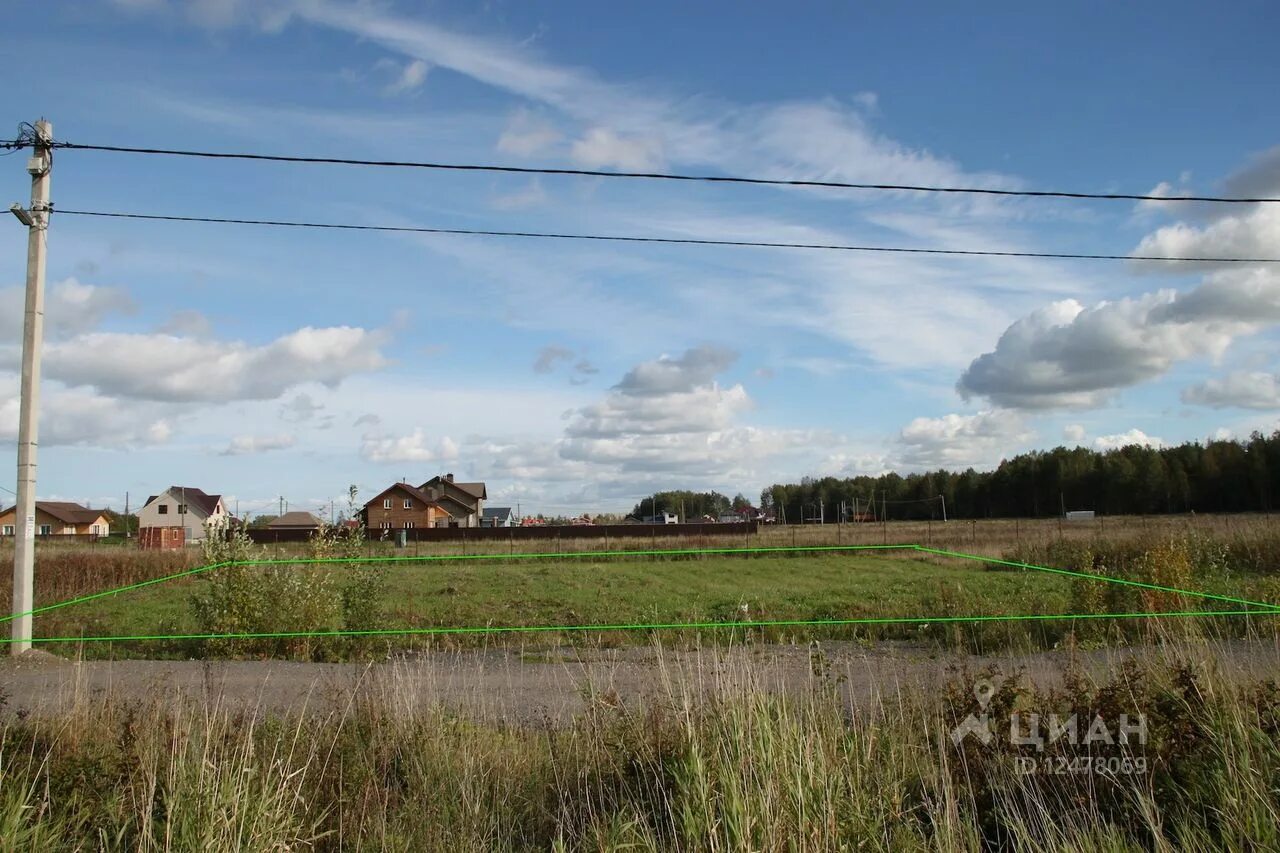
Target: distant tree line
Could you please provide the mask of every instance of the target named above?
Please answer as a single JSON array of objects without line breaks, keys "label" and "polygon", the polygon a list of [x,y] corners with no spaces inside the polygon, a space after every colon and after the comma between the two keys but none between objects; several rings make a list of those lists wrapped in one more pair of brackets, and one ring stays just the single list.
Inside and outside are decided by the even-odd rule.
[{"label": "distant tree line", "polygon": [[823,515],[828,522],[837,520],[842,503],[849,514],[857,501],[858,512],[871,512],[873,498],[875,518],[887,509],[888,519],[941,519],[943,498],[948,518],[1024,517],[1054,516],[1065,510],[1093,510],[1106,515],[1200,512],[1265,512],[1280,508],[1280,429],[1267,436],[1256,432],[1246,441],[1215,440],[1159,449],[1135,445],[1104,451],[1064,447],[1022,454],[1002,462],[994,471],[934,471],[903,476],[893,473],[877,476],[805,478],[798,484],[776,484],[762,490],[761,506],[777,510],[781,522],[796,523]]},{"label": "distant tree line", "polygon": [[683,490],[660,491],[637,502],[629,517],[641,519],[665,512],[673,513],[684,519],[696,521],[705,515],[715,518],[727,513],[751,507],[750,502],[740,493],[731,498],[715,491],[699,492]]}]

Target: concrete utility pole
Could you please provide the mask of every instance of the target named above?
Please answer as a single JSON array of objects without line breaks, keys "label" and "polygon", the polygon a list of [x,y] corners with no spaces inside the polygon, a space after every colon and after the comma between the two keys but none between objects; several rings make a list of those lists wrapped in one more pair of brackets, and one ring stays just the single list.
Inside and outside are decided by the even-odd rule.
[{"label": "concrete utility pole", "polygon": [[50,123],[42,119],[36,123],[33,155],[28,161],[27,170],[32,178],[30,209],[25,210],[17,203],[10,210],[28,229],[28,248],[21,378],[17,473],[16,527],[13,588],[12,655],[20,654],[31,649],[33,596],[33,575],[36,523],[35,510],[37,462],[40,361],[43,332],[44,294],[50,186],[52,128]]}]

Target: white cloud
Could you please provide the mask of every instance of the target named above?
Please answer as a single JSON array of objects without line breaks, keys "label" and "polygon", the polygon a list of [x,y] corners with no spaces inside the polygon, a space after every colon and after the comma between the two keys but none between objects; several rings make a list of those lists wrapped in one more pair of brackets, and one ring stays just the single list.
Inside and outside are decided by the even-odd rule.
[{"label": "white cloud", "polygon": [[[1145,199],[1136,202],[1134,209],[1134,219],[1136,223],[1145,223],[1157,217],[1167,217],[1194,209],[1194,202],[1163,201]],[[1184,172],[1180,179],[1181,186],[1177,186],[1167,181],[1162,181],[1148,191],[1145,195],[1161,198],[1176,196],[1194,195],[1193,190],[1186,185],[1190,178],[1189,173]]]},{"label": "white cloud", "polygon": [[617,169],[623,171],[654,171],[660,168],[663,162],[661,142],[654,138],[634,135],[624,136],[611,129],[596,127],[587,131],[584,136],[574,142],[571,148],[571,156],[576,163],[587,169]]},{"label": "white cloud", "polygon": [[1080,424],[1068,424],[1063,429],[1063,437],[1066,442],[1077,445],[1081,444],[1086,439],[1086,431],[1084,426]]},{"label": "white cloud", "polygon": [[994,350],[975,359],[960,377],[957,388],[963,397],[982,396],[1001,406],[1031,409],[1098,406],[1118,389],[1160,376],[1178,361],[1200,356],[1220,357],[1234,339],[1280,320],[1280,276],[1266,270],[1245,269],[1215,273],[1198,287],[1186,292],[1163,290],[1137,298],[1099,303],[1088,309],[1075,300],[1057,301],[1015,322],[1001,336]]},{"label": "white cloud", "polygon": [[936,418],[918,417],[902,429],[899,440],[902,449],[901,461],[907,468],[918,469],[985,467],[1017,452],[1034,435],[1018,412],[989,410],[969,415],[949,414]]},{"label": "white cloud", "polygon": [[419,59],[409,61],[399,70],[397,78],[383,89],[385,95],[396,95],[410,93],[420,88],[427,77],[430,66],[425,62]]},{"label": "white cloud", "polygon": [[1133,252],[1137,255],[1171,258],[1210,257],[1263,258],[1277,257],[1277,247],[1280,243],[1280,205],[1256,205],[1242,212],[1223,215],[1203,227],[1181,222],[1161,228],[1141,241]]},{"label": "white cloud", "polygon": [[430,446],[430,442],[424,430],[420,426],[407,435],[397,436],[385,436],[378,434],[368,434],[362,438],[360,453],[365,460],[375,463],[410,462],[422,462],[438,460],[450,460],[458,458],[458,445],[447,436],[441,439],[434,448]]},{"label": "white cloud", "polygon": [[656,435],[694,434],[728,429],[737,415],[749,409],[752,404],[746,390],[739,384],[725,389],[713,384],[685,391],[671,391],[640,396],[634,393],[613,391],[600,403],[580,409],[565,432],[571,439],[610,440],[647,434]]},{"label": "white cloud", "polygon": [[382,332],[346,326],[325,328],[305,327],[260,347],[241,342],[202,341],[162,334],[93,333],[47,347],[46,368],[49,377],[79,386],[91,386],[108,395],[150,400],[222,402],[233,400],[274,399],[293,386],[312,381],[332,387],[353,374],[378,370],[388,363],[379,350],[387,336]]},{"label": "white cloud", "polygon": [[1219,408],[1233,407],[1260,410],[1280,410],[1280,377],[1272,373],[1236,371],[1219,378],[1214,378],[1185,389],[1181,396],[1183,402]]},{"label": "white cloud", "polygon": [[1163,447],[1165,443],[1161,438],[1149,436],[1136,427],[1125,432],[1097,437],[1094,442],[1095,447],[1100,450],[1110,450],[1135,445],[1157,448]]},{"label": "white cloud", "polygon": [[[1171,258],[1214,257],[1268,258],[1277,256],[1277,247],[1280,243],[1280,205],[1272,204],[1222,206],[1210,209],[1189,206],[1178,209],[1207,214],[1210,219],[1202,224],[1179,222],[1160,229],[1144,238],[1134,250],[1134,254]],[[1223,193],[1230,197],[1252,198],[1280,196],[1280,145],[1261,153],[1224,182]]]},{"label": "white cloud", "polygon": [[824,459],[819,469],[824,474],[843,477],[866,476],[878,476],[888,473],[894,469],[895,463],[887,454],[872,452],[841,452],[831,454]]},{"label": "white cloud", "polygon": [[712,382],[715,376],[724,371],[736,361],[737,353],[722,347],[704,345],[689,350],[676,359],[664,354],[656,360],[642,363],[627,373],[615,387],[625,395],[642,396],[659,395],[691,391]]},{"label": "white cloud", "polygon": [[560,141],[562,135],[550,122],[525,108],[520,108],[511,115],[497,143],[498,151],[524,157],[529,157],[543,153]]},{"label": "white cloud", "polygon": [[[45,333],[47,339],[57,339],[97,327],[107,315],[114,313],[132,313],[137,307],[126,291],[118,288],[83,284],[72,277],[53,284],[47,288],[45,302]],[[25,287],[7,287],[0,290],[0,343],[21,341],[25,314]]]},{"label": "white cloud", "polygon": [[227,448],[221,451],[220,455],[227,456],[247,455],[291,448],[295,443],[295,438],[287,433],[278,435],[262,436],[247,435],[234,437]]},{"label": "white cloud", "polygon": [[[144,402],[122,405],[121,401],[83,389],[66,389],[55,383],[48,383],[42,388],[39,438],[41,447],[80,446],[118,449],[162,444],[169,440],[174,431],[172,420],[180,414],[179,409],[171,404]],[[20,403],[18,375],[0,373],[0,441],[12,442],[17,441]]]}]

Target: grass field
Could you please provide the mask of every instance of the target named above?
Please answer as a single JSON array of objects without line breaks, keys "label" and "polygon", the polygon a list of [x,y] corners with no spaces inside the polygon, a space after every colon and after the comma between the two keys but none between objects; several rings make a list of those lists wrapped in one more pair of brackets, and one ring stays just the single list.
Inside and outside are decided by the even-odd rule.
[{"label": "grass field", "polygon": [[[675,557],[617,555],[619,549],[881,545],[877,540],[900,541],[1261,601],[1280,602],[1280,527],[1272,516],[1098,519],[1084,524],[1020,520],[929,522],[765,528],[750,536],[533,542],[464,541],[397,549],[379,541],[346,545],[240,546],[237,553],[143,552],[124,546],[61,546],[43,543],[37,551],[36,604],[42,606],[173,574],[209,562],[337,556],[361,557],[466,556],[465,561],[394,562],[377,569],[300,565],[223,570],[121,593],[36,616],[36,636],[73,637],[408,629],[772,621],[1112,613],[1203,609],[1208,602],[1183,596],[1147,595],[1109,585],[906,551],[871,551],[778,555]],[[1025,643],[1050,648],[1071,631],[1095,641],[1113,628],[1073,622],[751,628],[752,636],[769,641],[802,641],[815,638],[912,639],[982,650]],[[361,643],[167,643],[86,644],[76,651],[89,656],[260,655],[327,659],[396,648],[491,642],[489,638],[454,636]],[[516,559],[517,548],[546,555],[571,549],[603,552],[600,557]],[[644,642],[644,634],[611,631],[593,635],[591,643]],[[547,636],[533,642],[585,641],[583,637]],[[1114,628],[1131,637],[1137,625]]]},{"label": "grass field", "polygon": [[[331,711],[309,707],[288,713],[225,705],[215,692],[176,698],[164,684],[152,693],[77,690],[57,715],[0,716],[0,850],[191,850],[668,851],[880,850],[889,851],[1139,851],[1280,849],[1280,694],[1275,685],[1242,673],[1214,645],[1162,637],[1158,656],[1142,668],[1115,666],[1095,677],[1069,676],[1063,689],[1036,688],[1009,671],[984,673],[1000,687],[988,708],[1007,734],[1011,713],[1144,716],[1147,735],[1138,743],[1098,745],[1060,739],[1043,754],[1002,736],[985,745],[972,737],[956,746],[948,735],[966,715],[977,712],[971,672],[921,690],[886,689],[870,702],[851,706],[830,680],[816,676],[807,691],[780,695],[761,688],[749,659],[735,664],[708,650],[690,672],[641,705],[584,694],[581,713],[567,726],[505,726],[452,713],[393,678],[371,695],[335,695]],[[1102,759],[1130,771],[1025,774],[1015,762],[1029,759],[1072,765]]]},{"label": "grass field", "polygon": [[[919,618],[908,624],[771,626],[711,631],[769,641],[803,641],[816,638],[912,639],[985,651],[1012,645],[1053,646],[1071,629],[1098,635],[1096,626],[1074,626],[1072,621],[956,623],[958,617],[1110,613],[1238,608],[1192,596],[1137,591],[1040,571],[1007,568],[909,551],[835,552],[667,557],[653,556],[517,559],[509,557],[333,566],[297,564],[227,568],[77,604],[35,617],[37,637],[133,636],[358,630],[684,624]],[[158,641],[82,644],[84,655],[279,656],[328,659],[383,649],[494,643],[494,636],[478,633],[425,637],[390,637],[353,644],[342,639],[224,642]],[[647,632],[615,629],[587,634],[566,632],[498,637],[500,642],[585,642],[609,644],[647,642]],[[1179,588],[1236,596],[1255,591],[1243,578],[1215,576],[1181,579]],[[348,606],[352,589],[363,589],[368,599],[354,621]],[[697,634],[687,628],[669,639]]]},{"label": "grass field", "polygon": [[[340,628],[711,621],[728,627],[708,630],[446,637],[89,643],[45,647],[69,657],[375,659],[400,650],[509,643],[521,669],[567,666],[580,649],[543,656],[541,645],[643,643],[654,660],[684,652],[692,670],[673,679],[655,662],[652,681],[666,691],[642,702],[584,688],[578,713],[567,726],[499,724],[434,705],[395,675],[436,656],[386,663],[386,692],[339,696],[328,711],[308,706],[284,713],[225,705],[217,689],[178,697],[166,681],[98,694],[76,688],[55,715],[6,713],[0,682],[0,849],[827,850],[1280,850],[1280,688],[1242,665],[1276,651],[1278,617],[947,623],[947,616],[1221,609],[1225,605],[1154,590],[907,551],[736,556],[513,559],[492,543],[493,559],[326,567],[288,562],[320,549],[266,550],[246,556],[285,558],[278,566],[235,566],[51,611],[36,618],[36,634],[73,636]],[[1280,603],[1280,532],[1270,518],[1108,523],[1107,533],[1016,523],[766,530],[751,545],[830,544],[897,539],[1143,582]],[[1016,663],[1001,671],[989,655],[913,691],[892,682],[860,705],[826,662],[833,645],[811,645],[800,691],[777,694],[762,683],[758,642],[800,642],[828,638],[864,641],[839,647],[873,655],[877,641],[900,640],[903,660],[931,659],[940,647],[982,653],[1037,648],[1063,668],[1056,686],[1030,684]],[[38,553],[37,600],[45,604],[191,568],[203,555],[45,548]],[[1012,739],[1012,713],[1094,716],[1144,715],[1149,736],[1137,747],[1059,741],[1044,753]],[[1143,758],[1143,771],[1023,775],[1016,760],[1047,757],[1070,762]],[[741,621],[896,616],[928,618],[928,624],[762,629]],[[948,737],[967,714],[993,713],[998,737],[990,744]],[[1126,652],[1111,645],[1142,646],[1151,657],[1083,673],[1079,657]],[[459,650],[461,691],[491,653]],[[990,705],[978,706],[975,678],[998,685]],[[259,669],[320,667],[264,661],[226,665]],[[477,543],[453,543],[434,552],[475,554]],[[667,546],[743,545],[747,542],[667,541]],[[404,554],[374,542],[361,555]],[[122,664],[55,665],[76,672]],[[611,541],[609,551],[651,543]]]}]

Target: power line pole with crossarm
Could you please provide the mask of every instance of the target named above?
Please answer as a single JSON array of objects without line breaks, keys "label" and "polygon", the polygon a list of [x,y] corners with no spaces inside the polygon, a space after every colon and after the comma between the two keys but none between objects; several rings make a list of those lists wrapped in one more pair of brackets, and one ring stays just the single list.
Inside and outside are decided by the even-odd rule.
[{"label": "power line pole with crossarm", "polygon": [[36,517],[35,512],[37,462],[40,361],[43,332],[44,294],[52,153],[52,127],[43,119],[34,124],[33,155],[28,161],[27,170],[32,179],[30,209],[15,203],[9,210],[28,228],[28,247],[21,376],[17,470],[17,495],[13,591],[12,654],[21,654],[31,648]]}]

